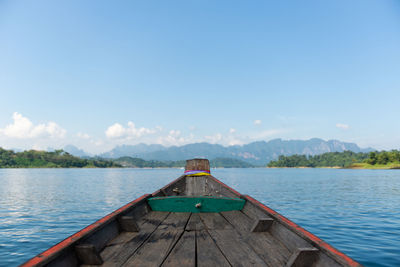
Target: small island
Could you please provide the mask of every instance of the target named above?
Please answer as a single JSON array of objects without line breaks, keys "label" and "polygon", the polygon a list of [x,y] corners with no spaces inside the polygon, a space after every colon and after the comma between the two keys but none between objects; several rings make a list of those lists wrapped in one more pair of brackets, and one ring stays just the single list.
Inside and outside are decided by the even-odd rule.
[{"label": "small island", "polygon": [[384,151],[378,152],[378,151],[367,153],[356,153],[351,151],[337,152],[331,152],[313,156],[299,155],[281,156],[277,159],[268,163],[267,167],[274,168],[336,168],[359,169],[400,169],[400,151],[396,150]]}]

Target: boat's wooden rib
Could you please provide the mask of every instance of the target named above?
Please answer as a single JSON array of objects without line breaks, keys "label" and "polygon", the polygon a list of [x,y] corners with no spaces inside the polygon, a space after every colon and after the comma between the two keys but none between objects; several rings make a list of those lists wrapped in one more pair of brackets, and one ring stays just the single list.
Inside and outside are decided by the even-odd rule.
[{"label": "boat's wooden rib", "polygon": [[[21,266],[132,266],[297,266],[361,266],[361,265],[296,224],[249,196],[241,194],[208,174],[209,169],[199,169],[208,167],[208,160],[189,160],[186,168],[192,176],[184,175],[151,194],[145,195],[115,211],[28,261]],[[157,201],[171,200],[170,196],[180,196],[173,199],[187,204],[187,198],[195,196],[196,209],[191,211],[200,213],[174,212],[175,204],[165,211],[153,211],[148,203],[149,198],[157,197]],[[205,213],[201,211],[201,203],[212,203],[204,200],[218,197],[222,199],[233,198],[246,203],[237,210],[226,209],[223,205],[214,212]]]}]

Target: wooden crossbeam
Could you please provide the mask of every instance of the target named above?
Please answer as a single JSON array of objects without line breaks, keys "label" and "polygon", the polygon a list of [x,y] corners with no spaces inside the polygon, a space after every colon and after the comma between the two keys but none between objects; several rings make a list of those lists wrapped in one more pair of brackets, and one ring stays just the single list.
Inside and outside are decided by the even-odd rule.
[{"label": "wooden crossbeam", "polygon": [[136,222],[133,217],[134,216],[121,216],[119,219],[119,223],[122,231],[129,232],[139,232],[139,228]]},{"label": "wooden crossbeam", "polygon": [[319,250],[316,248],[298,248],[291,256],[288,261],[286,265],[286,267],[305,267],[312,266],[318,258],[318,254]]},{"label": "wooden crossbeam", "polygon": [[75,246],[75,251],[77,255],[78,258],[82,264],[93,265],[99,265],[103,264],[103,261],[99,253],[93,244],[80,244]]},{"label": "wooden crossbeam", "polygon": [[271,226],[272,226],[273,220],[272,218],[262,218],[258,220],[257,220],[254,224],[252,228],[251,232],[264,232],[268,231]]}]

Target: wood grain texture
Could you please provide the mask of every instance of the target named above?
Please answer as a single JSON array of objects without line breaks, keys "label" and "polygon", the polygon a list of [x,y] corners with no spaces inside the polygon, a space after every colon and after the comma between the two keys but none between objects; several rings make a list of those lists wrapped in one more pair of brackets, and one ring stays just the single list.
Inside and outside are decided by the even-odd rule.
[{"label": "wood grain texture", "polygon": [[240,211],[230,211],[221,213],[235,228],[241,236],[243,241],[247,244],[270,266],[284,266],[288,259],[290,255],[290,251],[282,243],[267,232],[251,232],[251,227],[253,220]]},{"label": "wood grain texture", "polygon": [[208,229],[217,230],[215,229],[222,230],[233,229],[232,225],[223,217],[218,213],[199,213],[201,220],[207,229]]},{"label": "wood grain texture", "polygon": [[212,238],[221,251],[232,266],[268,266],[253,250],[241,237],[236,231],[228,230],[208,230]]},{"label": "wood grain texture", "polygon": [[186,227],[186,231],[193,231],[204,230],[205,228],[204,224],[203,223],[200,218],[199,214],[192,214]]},{"label": "wood grain texture", "polygon": [[182,267],[194,267],[196,264],[196,231],[185,231],[171,252],[162,265],[162,266],[171,267],[177,266]]},{"label": "wood grain texture", "polygon": [[192,170],[197,170],[210,171],[209,159],[191,159],[186,161],[185,171]]},{"label": "wood grain texture", "polygon": [[189,196],[201,196],[205,195],[205,178],[204,180],[203,176],[195,176],[193,177],[186,177],[186,195]]},{"label": "wood grain texture", "polygon": [[107,253],[101,253],[107,255],[107,258],[103,258],[104,262],[103,266],[120,266],[126,262],[142,245],[151,235],[164,220],[170,214],[163,212],[150,212],[143,220],[138,233],[134,233],[131,238],[125,243],[119,244],[109,247]]},{"label": "wood grain texture", "polygon": [[171,213],[158,227],[145,242],[122,266],[160,266],[171,251],[174,247],[177,242],[180,238],[189,219],[191,213]]},{"label": "wood grain texture", "polygon": [[[278,221],[275,221],[269,229],[269,233],[282,243],[287,247],[289,251],[293,252],[299,247],[312,247],[311,243],[308,242],[304,239]],[[247,201],[243,207],[242,212],[254,220],[258,220],[264,218],[272,218],[268,214],[258,207]]]},{"label": "wood grain texture", "polygon": [[197,255],[197,265],[198,267],[221,266],[225,267],[231,266],[225,257],[217,246],[212,239],[209,234],[206,230],[197,230],[196,233]]}]

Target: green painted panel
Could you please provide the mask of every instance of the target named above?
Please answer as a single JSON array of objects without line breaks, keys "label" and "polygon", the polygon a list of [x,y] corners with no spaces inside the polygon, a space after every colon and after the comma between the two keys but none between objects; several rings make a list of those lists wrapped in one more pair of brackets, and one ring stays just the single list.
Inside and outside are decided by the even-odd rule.
[{"label": "green painted panel", "polygon": [[241,210],[245,204],[245,200],[237,198],[216,197],[206,196],[172,196],[168,197],[157,197],[149,198],[148,202],[153,211],[185,212],[199,213],[202,212],[217,212],[237,210]]}]

